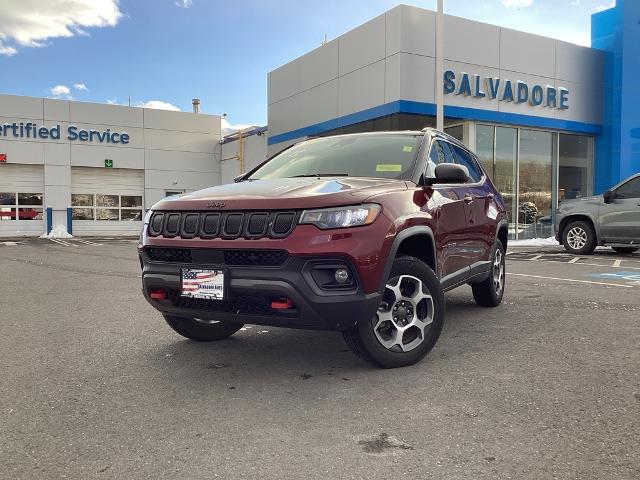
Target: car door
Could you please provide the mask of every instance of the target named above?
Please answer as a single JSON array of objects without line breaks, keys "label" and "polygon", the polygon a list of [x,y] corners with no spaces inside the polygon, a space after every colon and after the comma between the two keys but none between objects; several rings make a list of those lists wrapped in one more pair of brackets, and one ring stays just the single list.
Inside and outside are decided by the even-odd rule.
[{"label": "car door", "polygon": [[[435,203],[436,209],[436,244],[440,246],[441,252],[440,259],[443,285],[450,283],[457,283],[458,279],[465,277],[468,273],[469,262],[466,256],[466,222],[464,205],[463,201],[464,193],[464,185],[436,184],[433,185],[433,194],[432,199]],[[435,140],[432,144],[427,164],[426,175],[431,178],[436,164],[443,163],[454,163],[453,155],[447,143],[441,140]]]},{"label": "car door", "polygon": [[467,222],[467,239],[468,251],[466,252],[470,265],[480,267],[489,260],[495,236],[495,215],[492,219],[488,213],[493,200],[493,194],[484,183],[484,174],[473,156],[470,152],[458,145],[450,144],[456,163],[465,166],[469,173],[469,180],[464,189],[463,196],[465,215]]},{"label": "car door", "polygon": [[609,242],[634,243],[640,243],[640,176],[631,179],[614,190],[610,203],[603,203],[600,208],[599,217],[602,235],[605,241]]}]

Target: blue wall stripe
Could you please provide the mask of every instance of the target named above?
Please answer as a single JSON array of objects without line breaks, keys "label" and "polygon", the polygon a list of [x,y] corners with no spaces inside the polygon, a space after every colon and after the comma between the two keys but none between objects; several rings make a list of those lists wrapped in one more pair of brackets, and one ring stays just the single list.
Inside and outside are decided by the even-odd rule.
[{"label": "blue wall stripe", "polygon": [[[399,100],[327,121],[304,127],[277,135],[269,136],[268,144],[271,145],[300,138],[319,134],[330,130],[397,113],[407,113],[433,116],[436,112],[436,106],[432,103],[420,102],[405,100]],[[526,127],[541,128],[591,134],[600,134],[602,130],[602,125],[581,122],[519,114],[464,107],[452,106],[445,105],[444,113],[446,117],[501,123]]]}]

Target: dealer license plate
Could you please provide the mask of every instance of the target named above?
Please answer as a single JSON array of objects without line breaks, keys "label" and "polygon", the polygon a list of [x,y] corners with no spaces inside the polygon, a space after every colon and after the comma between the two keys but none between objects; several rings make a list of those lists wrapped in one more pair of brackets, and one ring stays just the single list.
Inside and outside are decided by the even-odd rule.
[{"label": "dealer license plate", "polygon": [[220,270],[198,269],[183,268],[182,273],[181,296],[211,300],[224,300],[224,271]]}]

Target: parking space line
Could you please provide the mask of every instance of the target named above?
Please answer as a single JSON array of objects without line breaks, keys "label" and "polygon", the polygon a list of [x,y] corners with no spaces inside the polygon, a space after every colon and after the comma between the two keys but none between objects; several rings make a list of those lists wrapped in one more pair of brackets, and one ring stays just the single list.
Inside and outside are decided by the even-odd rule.
[{"label": "parking space line", "polygon": [[620,259],[616,259],[616,261],[615,259],[612,266],[615,267],[620,267],[621,265],[621,261]]},{"label": "parking space line", "polygon": [[543,255],[537,255],[529,259],[529,261],[535,261],[540,259]]},{"label": "parking space line", "polygon": [[575,257],[573,258],[566,263],[568,263],[572,264],[577,262],[582,257]]},{"label": "parking space line", "polygon": [[51,238],[50,241],[64,246],[76,246],[72,244],[64,241],[63,240],[55,239]]},{"label": "parking space line", "polygon": [[636,288],[631,285],[625,285],[613,283],[597,282],[592,281],[571,279],[563,278],[542,276],[526,274],[515,273],[507,272],[507,275],[543,279],[571,282],[591,284],[597,285],[610,286],[620,287],[627,288]]},{"label": "parking space line", "polygon": [[93,242],[87,240],[77,239],[76,237],[75,241],[82,243],[87,245],[100,246],[101,244]]}]

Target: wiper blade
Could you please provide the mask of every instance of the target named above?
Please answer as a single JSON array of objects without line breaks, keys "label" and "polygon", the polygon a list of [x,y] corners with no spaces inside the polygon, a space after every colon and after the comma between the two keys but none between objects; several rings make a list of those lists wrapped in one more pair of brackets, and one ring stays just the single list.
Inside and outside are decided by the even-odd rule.
[{"label": "wiper blade", "polygon": [[330,177],[337,176],[335,177],[346,176],[350,176],[346,173],[314,173],[310,174],[306,174],[296,175],[288,178],[293,178],[314,177],[318,177],[316,178],[325,177]]}]

